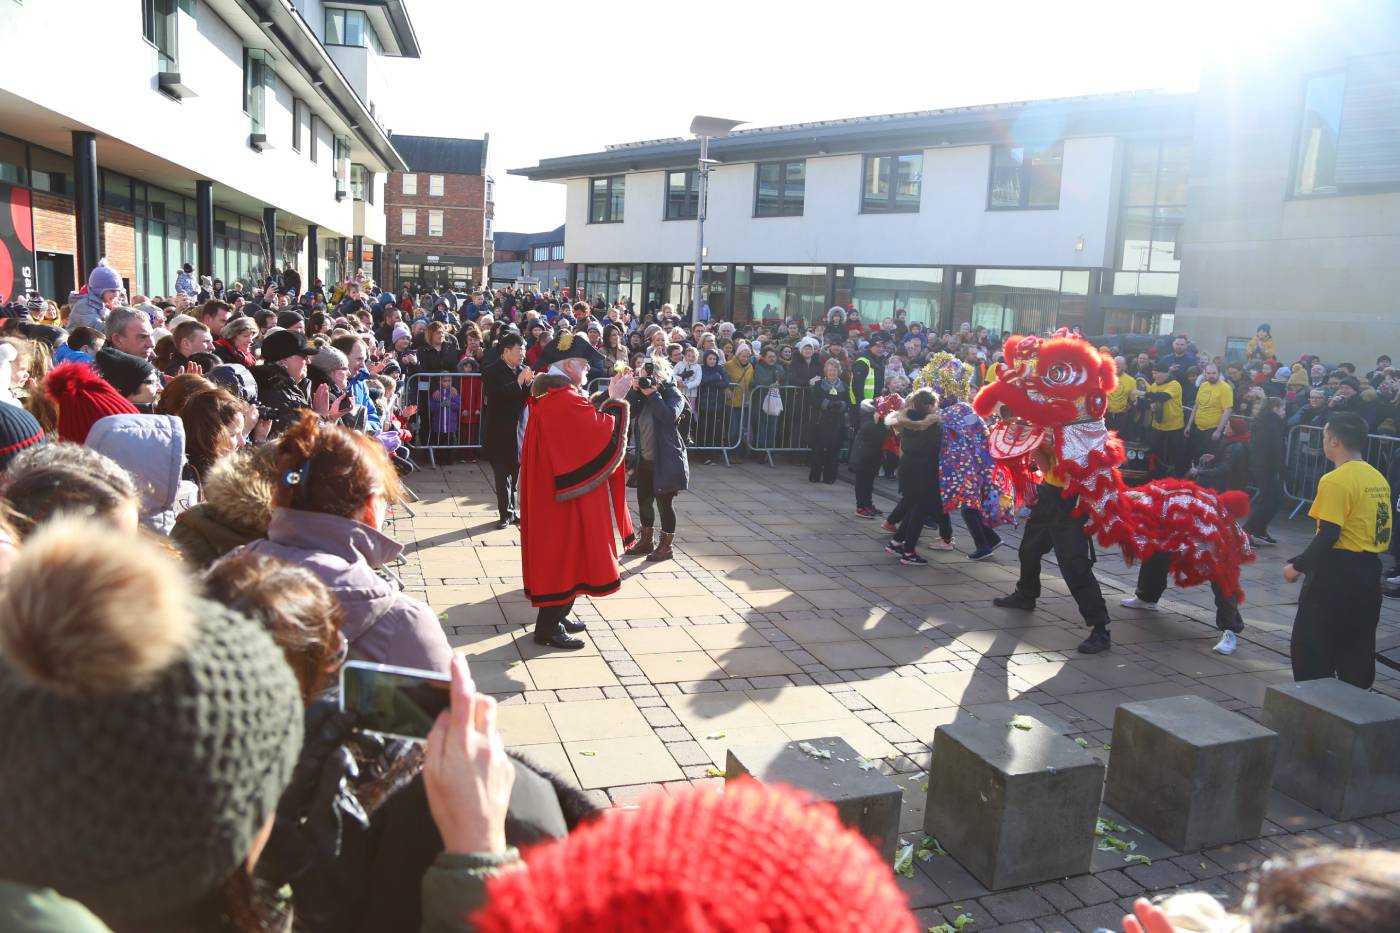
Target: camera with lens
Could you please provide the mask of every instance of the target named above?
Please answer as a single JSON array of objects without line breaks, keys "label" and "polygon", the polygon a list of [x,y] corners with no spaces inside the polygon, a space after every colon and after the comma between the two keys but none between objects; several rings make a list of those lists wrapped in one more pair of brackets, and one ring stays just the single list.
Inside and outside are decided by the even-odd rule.
[{"label": "camera with lens", "polygon": [[636,385],[640,389],[649,389],[655,387],[657,383],[655,376],[655,368],[654,364],[650,362],[645,362],[642,367],[642,375],[638,376]]}]

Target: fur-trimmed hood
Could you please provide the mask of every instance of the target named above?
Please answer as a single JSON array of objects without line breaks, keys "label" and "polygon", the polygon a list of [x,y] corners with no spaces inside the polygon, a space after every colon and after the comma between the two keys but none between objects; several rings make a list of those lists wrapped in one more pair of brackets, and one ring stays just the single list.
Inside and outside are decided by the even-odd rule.
[{"label": "fur-trimmed hood", "polygon": [[257,462],[266,456],[255,452],[251,457],[223,457],[213,465],[205,478],[203,491],[206,504],[213,515],[226,524],[253,537],[265,536],[272,515],[275,484],[271,469],[263,469],[264,464]]},{"label": "fur-trimmed hood", "polygon": [[886,424],[898,432],[908,431],[921,431],[926,430],[939,421],[935,414],[931,412],[918,419],[910,417],[909,410],[905,408],[887,417]]}]

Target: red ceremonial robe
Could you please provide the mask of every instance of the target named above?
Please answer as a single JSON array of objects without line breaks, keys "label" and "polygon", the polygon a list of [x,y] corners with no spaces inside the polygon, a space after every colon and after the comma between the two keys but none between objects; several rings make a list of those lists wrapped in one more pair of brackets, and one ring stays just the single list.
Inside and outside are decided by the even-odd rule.
[{"label": "red ceremonial robe", "polygon": [[521,454],[520,479],[522,561],[524,592],[535,607],[566,604],[580,594],[599,596],[615,593],[621,585],[617,543],[613,533],[614,519],[626,545],[632,541],[633,530],[626,502],[625,471],[621,468],[626,449],[629,409],[625,402],[606,401],[599,410],[577,389],[554,382],[541,395],[532,395]]}]

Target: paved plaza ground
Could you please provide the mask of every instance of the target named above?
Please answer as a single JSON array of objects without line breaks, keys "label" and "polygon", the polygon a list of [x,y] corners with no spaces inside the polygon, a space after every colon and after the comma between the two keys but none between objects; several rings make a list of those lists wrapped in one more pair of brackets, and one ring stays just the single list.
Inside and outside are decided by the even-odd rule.
[{"label": "paved plaza ground", "polygon": [[[522,597],[518,530],[496,530],[489,468],[469,463],[417,472],[408,482],[420,499],[389,530],[409,548],[401,574],[409,592],[430,602],[480,688],[501,700],[499,724],[507,744],[587,791],[601,805],[625,805],[688,782],[719,785],[727,748],[836,735],[881,766],[904,791],[904,838],[919,841],[930,742],[937,726],[964,715],[998,722],[1025,713],[1066,736],[1082,736],[1093,753],[1107,759],[1115,707],[1134,700],[1193,694],[1258,719],[1266,686],[1291,681],[1287,644],[1298,591],[1281,580],[1281,561],[1301,551],[1312,529],[1302,518],[1274,523],[1281,544],[1245,570],[1247,627],[1236,656],[1217,656],[1209,589],[1169,590],[1159,614],[1123,609],[1117,600],[1131,593],[1136,574],[1117,554],[1102,555],[1096,568],[1113,618],[1113,651],[1092,657],[1073,652],[1086,632],[1050,558],[1035,614],[994,608],[990,599],[1011,591],[1016,577],[1015,530],[992,560],[973,564],[967,534],[958,522],[957,552],[924,551],[929,567],[904,567],[884,552],[879,522],[855,518],[850,484],[812,485],[797,464],[693,465],[691,490],[676,498],[679,526],[674,561],[625,560],[622,590],[606,599],[579,599],[576,615],[590,626],[585,650],[569,653],[540,649],[529,638],[535,612]],[[978,930],[1115,930],[1134,896],[1190,885],[1235,901],[1249,871],[1268,855],[1317,842],[1400,847],[1400,813],[1340,824],[1278,793],[1271,799],[1263,838],[1197,853],[1176,853],[1151,837],[1133,836],[1153,864],[1125,864],[1120,852],[1098,852],[1092,874],[1008,892],[989,893],[948,856],[917,863],[913,879],[898,878],[924,927],[970,913]],[[1381,639],[1400,640],[1400,603],[1386,601]],[[1376,689],[1400,698],[1400,677],[1381,667]],[[893,507],[892,488],[883,485],[882,509]]]}]

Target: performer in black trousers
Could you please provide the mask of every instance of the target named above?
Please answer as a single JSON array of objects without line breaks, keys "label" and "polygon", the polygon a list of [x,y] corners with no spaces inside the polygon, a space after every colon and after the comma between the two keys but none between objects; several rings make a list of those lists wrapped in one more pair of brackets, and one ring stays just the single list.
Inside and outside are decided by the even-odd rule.
[{"label": "performer in black trousers", "polygon": [[517,440],[517,428],[534,373],[523,364],[524,350],[523,339],[517,334],[509,332],[498,338],[499,358],[487,366],[482,373],[485,424],[482,435],[483,455],[492,463],[499,516],[497,527],[504,528],[509,524],[518,523],[517,504],[517,484],[519,468],[519,448]]}]

